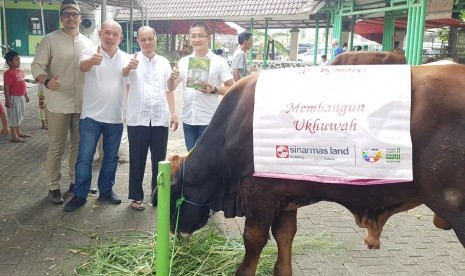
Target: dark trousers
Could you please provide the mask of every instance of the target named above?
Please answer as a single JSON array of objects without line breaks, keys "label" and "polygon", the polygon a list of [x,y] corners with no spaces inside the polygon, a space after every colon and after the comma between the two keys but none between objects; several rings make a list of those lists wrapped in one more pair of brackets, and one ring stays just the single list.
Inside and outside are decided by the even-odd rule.
[{"label": "dark trousers", "polygon": [[128,126],[129,154],[129,194],[128,198],[130,199],[139,201],[144,199],[143,184],[142,186],[145,170],[148,151],[150,147],[152,167],[152,175],[151,188],[152,192],[156,188],[158,171],[158,162],[165,160],[167,151],[168,133],[168,127],[156,126],[151,127],[141,126]]}]

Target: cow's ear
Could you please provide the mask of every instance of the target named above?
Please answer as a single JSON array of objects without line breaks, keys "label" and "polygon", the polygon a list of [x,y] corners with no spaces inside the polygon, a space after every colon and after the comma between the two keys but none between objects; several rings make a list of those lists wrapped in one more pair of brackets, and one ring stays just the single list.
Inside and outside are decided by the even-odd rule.
[{"label": "cow's ear", "polygon": [[172,155],[174,156],[170,156],[168,159],[171,163],[171,176],[173,179],[173,176],[177,174],[181,169],[182,163],[184,158],[178,155]]}]

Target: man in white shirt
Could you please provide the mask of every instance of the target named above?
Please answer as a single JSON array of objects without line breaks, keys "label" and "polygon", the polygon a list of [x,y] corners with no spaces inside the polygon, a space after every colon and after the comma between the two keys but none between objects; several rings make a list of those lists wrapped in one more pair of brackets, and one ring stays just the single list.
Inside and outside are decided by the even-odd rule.
[{"label": "man in white shirt", "polygon": [[239,46],[236,50],[233,55],[232,65],[232,69],[233,77],[235,82],[244,77],[248,74],[246,52],[252,47],[253,43],[252,37],[252,33],[245,31],[238,35],[238,40]]},{"label": "man in white shirt", "polygon": [[118,45],[123,39],[121,26],[112,19],[103,23],[99,34],[101,42],[99,46],[85,49],[81,54],[79,65],[80,70],[85,73],[83,96],[83,105],[80,122],[80,139],[78,155],[76,166],[76,180],[73,190],[74,196],[65,204],[64,211],[73,212],[86,203],[92,179],[92,166],[93,158],[100,135],[103,134],[103,151],[104,155],[98,179],[99,199],[107,201],[112,204],[120,204],[121,200],[113,191],[118,160],[118,154],[123,128],[122,114],[123,106],[124,80],[121,72],[128,60],[127,54],[118,49]]},{"label": "man in white shirt", "polygon": [[143,204],[144,195],[143,188],[143,182],[148,151],[149,147],[151,152],[152,172],[151,188],[153,193],[157,185],[158,163],[166,158],[169,125],[175,131],[178,126],[178,120],[175,110],[174,92],[167,89],[167,81],[171,72],[171,66],[167,59],[155,53],[157,39],[155,30],[147,25],[138,29],[137,39],[141,52],[135,54],[127,66],[123,70],[123,76],[128,77],[126,82],[129,86],[126,120],[129,142],[129,193],[128,198],[132,200],[131,209],[142,212],[145,208]]},{"label": "man in white shirt", "polygon": [[[179,60],[178,65],[174,67],[168,80],[168,90],[173,91],[182,80],[183,92],[183,105],[182,118],[185,141],[187,150],[191,150],[208,125],[219,103],[218,95],[224,95],[227,90],[234,84],[233,78],[226,60],[213,53],[209,48],[211,41],[211,35],[209,27],[204,22],[195,22],[190,28],[189,33],[190,43],[194,50],[191,55],[184,57]],[[195,89],[186,86],[189,61],[193,57],[210,59],[210,64],[208,78],[208,82],[205,89],[199,88]]]}]

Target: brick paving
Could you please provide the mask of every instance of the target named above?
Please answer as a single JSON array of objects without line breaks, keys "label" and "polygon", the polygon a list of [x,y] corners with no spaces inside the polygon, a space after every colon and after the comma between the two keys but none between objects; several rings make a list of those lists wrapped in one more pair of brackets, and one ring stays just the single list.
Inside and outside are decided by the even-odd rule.
[{"label": "brick paving", "polygon": [[[10,137],[0,137],[0,275],[73,275],[76,267],[85,261],[85,257],[72,253],[70,249],[95,243],[95,234],[106,237],[128,230],[135,230],[152,233],[156,232],[156,209],[147,205],[145,212],[135,212],[129,208],[128,193],[128,163],[118,165],[115,190],[122,196],[123,204],[115,206],[97,201],[95,195],[90,195],[86,205],[74,213],[65,213],[62,205],[50,205],[46,198],[47,190],[44,169],[48,140],[46,131],[40,129],[40,120],[38,116],[38,100],[33,85],[29,85],[31,102],[27,104],[23,130],[33,136],[24,144],[9,143]],[[298,231],[294,247],[293,263],[294,275],[355,275],[465,275],[465,251],[453,232],[436,229],[432,223],[432,212],[424,206],[393,216],[385,226],[382,237],[382,246],[380,250],[366,250],[363,241],[365,230],[357,227],[351,214],[340,205],[332,203],[319,203],[298,210]],[[243,225],[243,219],[224,219],[221,213],[216,213],[211,220],[227,235],[239,238]],[[181,129],[170,134],[169,154],[184,153],[184,146]],[[62,192],[66,190],[69,184],[67,163],[63,162]],[[180,114],[180,92],[176,91],[178,114]],[[97,179],[99,164],[94,166],[94,184]],[[146,172],[146,184],[151,176]],[[4,102],[3,93],[1,93],[0,100]],[[149,185],[144,188],[149,192]],[[145,197],[146,203],[151,198]]]}]

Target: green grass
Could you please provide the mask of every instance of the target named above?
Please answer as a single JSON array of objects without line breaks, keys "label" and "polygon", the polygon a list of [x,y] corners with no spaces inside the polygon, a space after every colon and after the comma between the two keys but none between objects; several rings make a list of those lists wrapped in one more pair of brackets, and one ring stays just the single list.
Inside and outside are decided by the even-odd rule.
[{"label": "green grass", "polygon": [[[145,234],[135,234],[130,236],[126,236],[118,240],[114,239],[100,242],[92,246],[71,250],[76,253],[89,256],[88,260],[76,269],[77,275],[156,275],[156,236]],[[194,275],[198,276],[227,275],[234,275],[235,271],[242,261],[245,250],[241,239],[230,239],[221,235],[214,229],[205,229],[197,232],[188,240],[177,240],[176,243],[171,275]],[[261,256],[257,275],[272,275],[273,268],[277,249],[273,249],[274,245],[269,245]]]},{"label": "green grass", "polygon": [[[82,254],[88,256],[88,260],[75,269],[78,275],[156,275],[156,236],[143,233],[128,233],[124,236],[105,241],[99,241],[94,245],[87,247],[73,249],[73,253]],[[172,265],[171,275],[208,276],[233,275],[242,261],[245,250],[241,239],[231,239],[220,234],[217,229],[207,228],[196,232],[189,240],[177,240],[174,251],[174,257]],[[293,254],[298,254],[306,249],[322,250],[327,249],[337,250],[342,248],[339,244],[334,242],[323,233],[315,236],[297,237],[293,244]],[[269,242],[262,252],[256,276],[272,275],[277,252],[275,242]]]}]

